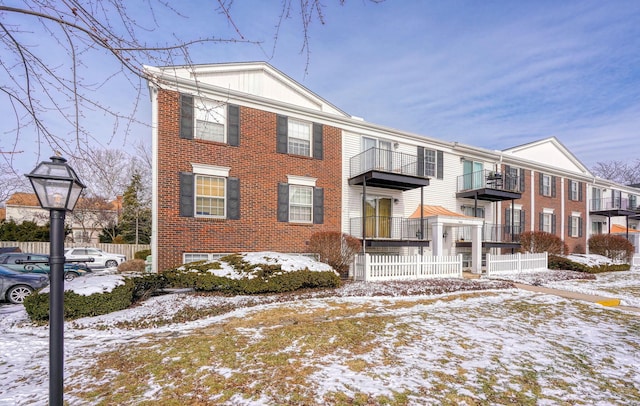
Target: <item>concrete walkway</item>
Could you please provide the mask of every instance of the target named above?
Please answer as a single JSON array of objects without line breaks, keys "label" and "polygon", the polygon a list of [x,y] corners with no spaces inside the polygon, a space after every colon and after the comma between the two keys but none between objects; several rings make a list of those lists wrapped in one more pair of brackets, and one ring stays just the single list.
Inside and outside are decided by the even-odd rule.
[{"label": "concrete walkway", "polygon": [[539,286],[535,286],[517,283],[514,285],[519,289],[535,292],[553,295],[570,299],[585,301],[599,304],[605,306],[617,307],[621,309],[640,313],[640,308],[625,306],[620,306],[620,299],[595,295],[591,295],[582,293],[550,288]]}]

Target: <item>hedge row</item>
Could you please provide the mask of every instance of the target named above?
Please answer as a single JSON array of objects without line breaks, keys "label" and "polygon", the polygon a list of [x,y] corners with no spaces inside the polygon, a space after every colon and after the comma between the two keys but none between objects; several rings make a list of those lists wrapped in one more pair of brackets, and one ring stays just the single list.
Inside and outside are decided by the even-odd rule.
[{"label": "hedge row", "polygon": [[630,270],[630,264],[603,264],[592,266],[572,261],[565,257],[550,254],[548,257],[548,268],[555,270],[565,270],[589,273],[596,273],[620,271],[626,271]]}]

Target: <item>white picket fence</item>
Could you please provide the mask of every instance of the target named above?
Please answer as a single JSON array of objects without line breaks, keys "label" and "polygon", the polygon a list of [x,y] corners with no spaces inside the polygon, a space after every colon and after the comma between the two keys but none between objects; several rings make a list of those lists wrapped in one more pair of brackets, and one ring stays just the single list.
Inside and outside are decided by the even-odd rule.
[{"label": "white picket fence", "polygon": [[548,270],[548,252],[542,253],[520,253],[504,255],[496,255],[486,254],[486,272],[488,276],[504,273],[525,272],[527,271]]},{"label": "white picket fence", "polygon": [[353,279],[363,281],[382,281],[416,279],[437,278],[462,278],[462,255],[454,256],[427,256],[415,255],[397,256],[370,254],[358,254],[354,259],[352,270],[352,275]]}]

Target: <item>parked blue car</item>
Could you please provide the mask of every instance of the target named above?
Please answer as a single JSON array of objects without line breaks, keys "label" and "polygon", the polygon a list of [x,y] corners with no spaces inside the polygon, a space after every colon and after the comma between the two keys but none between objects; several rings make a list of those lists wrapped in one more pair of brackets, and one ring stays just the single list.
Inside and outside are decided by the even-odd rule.
[{"label": "parked blue car", "polygon": [[49,281],[48,276],[41,274],[34,274],[17,272],[0,265],[0,300],[5,300],[14,304],[20,304],[24,302],[25,297],[38,290],[48,285]]},{"label": "parked blue car", "polygon": [[[22,253],[6,253],[0,255],[0,264],[10,269],[18,272],[29,273],[50,274],[49,260],[49,256],[44,254]],[[64,263],[64,277],[66,281],[70,281],[91,271],[85,264]]]}]

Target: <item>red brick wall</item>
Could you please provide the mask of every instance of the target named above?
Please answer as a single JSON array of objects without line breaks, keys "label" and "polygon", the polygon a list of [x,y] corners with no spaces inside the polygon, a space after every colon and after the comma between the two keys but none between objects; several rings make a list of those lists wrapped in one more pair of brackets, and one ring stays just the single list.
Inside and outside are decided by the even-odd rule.
[{"label": "red brick wall", "polygon": [[[515,204],[521,204],[526,216],[524,231],[539,231],[539,215],[545,208],[553,209],[556,216],[556,234],[564,240],[567,244],[570,252],[574,252],[580,245],[583,250],[586,245],[587,226],[586,221],[585,203],[587,194],[586,190],[586,186],[582,181],[583,195],[583,201],[571,201],[568,191],[568,178],[561,182],[561,177],[555,176],[556,197],[544,196],[539,193],[539,187],[540,177],[545,173],[534,172],[533,183],[530,170],[525,170],[525,190],[520,199],[515,200]],[[568,237],[569,229],[568,218],[573,211],[580,212],[583,223],[583,232],[582,237]],[[508,224],[511,220],[505,218],[505,208],[510,207],[511,201],[503,201],[501,205],[501,214],[502,224]],[[533,187],[534,205],[533,212],[531,197]],[[562,212],[562,201],[564,195],[564,215]],[[534,228],[531,230],[531,221],[533,217]]]},{"label": "red brick wall", "polygon": [[[209,141],[180,139],[179,134],[179,93],[160,90],[158,96],[158,228],[157,232],[158,250],[158,268],[162,270],[182,263],[182,254],[190,252],[209,253],[222,253],[248,251],[308,252],[307,244],[312,233],[323,231],[341,231],[341,129],[325,125],[323,133],[324,160],[285,154],[276,153],[276,114],[243,106],[240,107],[240,147],[235,147]],[[240,179],[240,220],[232,220],[186,217],[179,217],[179,172],[192,172],[191,163],[231,167],[229,176]],[[316,187],[324,188],[324,224],[291,224],[277,221],[277,197],[278,183],[287,183],[287,175],[307,176],[317,178]]]}]

